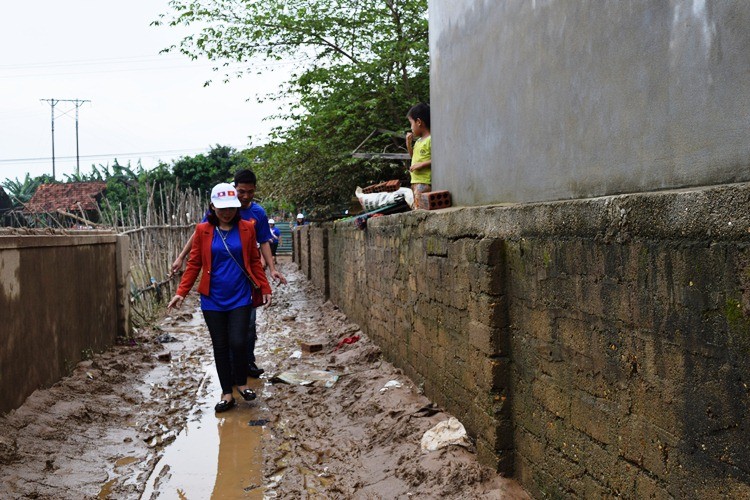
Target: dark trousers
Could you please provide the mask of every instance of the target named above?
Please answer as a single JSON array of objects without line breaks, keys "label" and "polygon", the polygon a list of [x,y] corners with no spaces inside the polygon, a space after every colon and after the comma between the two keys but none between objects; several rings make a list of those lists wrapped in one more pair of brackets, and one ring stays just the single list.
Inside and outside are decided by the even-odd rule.
[{"label": "dark trousers", "polygon": [[254,352],[255,347],[257,338],[256,321],[256,308],[251,308],[248,325],[247,331],[248,339],[248,363],[254,363],[256,359]]},{"label": "dark trousers", "polygon": [[[252,308],[251,306],[247,328],[247,364],[255,363],[256,359],[254,352],[255,347],[257,339],[256,318],[256,314],[257,308]],[[233,356],[231,359],[234,360]]]},{"label": "dark trousers", "polygon": [[202,310],[203,314],[211,336],[216,366],[223,394],[231,394],[234,384],[239,386],[247,384],[247,364],[245,354],[248,350],[248,327],[252,306],[245,306],[228,311],[216,311]]}]

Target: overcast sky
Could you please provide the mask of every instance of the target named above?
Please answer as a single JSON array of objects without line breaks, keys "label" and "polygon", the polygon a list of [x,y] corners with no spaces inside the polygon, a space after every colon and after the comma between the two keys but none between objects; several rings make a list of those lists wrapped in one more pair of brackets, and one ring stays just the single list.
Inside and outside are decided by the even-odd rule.
[{"label": "overcast sky", "polygon": [[[160,50],[178,41],[185,30],[149,25],[159,14],[167,11],[167,0],[25,0],[4,2],[0,25],[0,184],[7,179],[22,179],[27,172],[34,176],[52,172],[51,105],[41,99],[70,99],[91,100],[79,107],[79,144],[81,172],[89,172],[92,164],[111,164],[115,157],[122,164],[141,160],[144,167],[151,168],[159,162],[207,151],[210,146],[218,144],[241,148],[249,145],[248,136],[252,136],[254,145],[262,142],[273,124],[262,119],[276,113],[278,103],[258,103],[255,97],[277,89],[292,69],[288,64],[279,64],[274,72],[248,76],[225,85],[207,60],[192,61],[177,54],[158,55]],[[59,102],[55,107],[55,141],[56,177],[61,180],[76,170],[75,103]],[[206,88],[202,83],[213,78],[216,82]]]}]

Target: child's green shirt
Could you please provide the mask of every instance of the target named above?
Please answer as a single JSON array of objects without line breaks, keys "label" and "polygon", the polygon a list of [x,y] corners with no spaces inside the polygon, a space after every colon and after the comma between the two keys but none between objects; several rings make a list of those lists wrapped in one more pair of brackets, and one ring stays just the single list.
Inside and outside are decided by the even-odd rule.
[{"label": "child's green shirt", "polygon": [[[431,135],[425,138],[420,138],[414,143],[412,159],[411,165],[431,160]],[[427,167],[410,172],[412,185],[417,183],[424,184],[431,184],[431,167]]]}]

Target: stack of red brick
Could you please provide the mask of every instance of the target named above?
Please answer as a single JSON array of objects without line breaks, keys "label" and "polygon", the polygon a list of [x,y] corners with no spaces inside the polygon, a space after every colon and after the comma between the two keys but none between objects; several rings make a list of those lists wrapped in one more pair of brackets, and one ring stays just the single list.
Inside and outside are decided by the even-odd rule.
[{"label": "stack of red brick", "polygon": [[372,185],[362,189],[362,193],[367,194],[373,193],[388,192],[392,192],[398,190],[400,187],[400,180],[392,180],[384,182],[378,184]]}]

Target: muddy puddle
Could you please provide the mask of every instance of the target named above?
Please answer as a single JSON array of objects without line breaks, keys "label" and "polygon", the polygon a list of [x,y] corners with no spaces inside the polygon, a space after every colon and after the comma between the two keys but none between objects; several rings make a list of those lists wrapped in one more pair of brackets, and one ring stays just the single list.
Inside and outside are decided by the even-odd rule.
[{"label": "muddy puddle", "polygon": [[[266,420],[261,417],[263,411],[258,400],[244,403],[238,393],[234,395],[239,407],[224,413],[216,414],[212,411],[220,389],[213,365],[207,365],[205,370],[208,375],[207,392],[210,396],[201,398],[196,402],[197,409],[185,427],[167,447],[151,473],[141,498],[146,499],[167,498],[212,499],[243,498],[263,498],[263,478],[262,441]],[[250,379],[249,385],[262,397],[262,382]]]},{"label": "muddy puddle", "polygon": [[[528,498],[517,484],[478,464],[471,442],[426,453],[420,449],[420,439],[430,429],[451,416],[433,405],[407,377],[383,359],[379,349],[331,303],[324,303],[321,296],[291,263],[282,261],[279,267],[289,278],[289,285],[274,287],[274,305],[259,314],[258,364],[267,370],[260,380],[249,379],[259,398],[249,404],[236,395],[238,407],[218,415],[212,410],[220,396],[208,335],[193,293],[179,314],[164,317],[153,330],[138,332],[134,339],[78,365],[72,374],[50,388],[34,392],[20,408],[0,417],[0,498],[200,499],[215,498]],[[321,351],[312,353],[301,351],[301,342],[321,344]],[[155,341],[166,333],[173,341],[162,343]],[[351,341],[335,349],[347,337]]]}]

